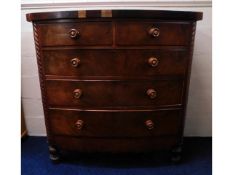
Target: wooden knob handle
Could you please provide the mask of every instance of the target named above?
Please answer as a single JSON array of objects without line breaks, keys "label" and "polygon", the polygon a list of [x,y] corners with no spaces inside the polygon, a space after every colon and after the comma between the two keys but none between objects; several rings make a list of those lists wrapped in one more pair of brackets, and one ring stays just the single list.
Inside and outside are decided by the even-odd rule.
[{"label": "wooden knob handle", "polygon": [[78,67],[79,66],[81,61],[80,60],[79,58],[74,58],[72,59],[71,60],[71,65],[74,67]]},{"label": "wooden knob handle", "polygon": [[82,90],[80,89],[75,89],[73,93],[74,93],[74,98],[79,99],[80,98],[82,94]]},{"label": "wooden knob handle", "polygon": [[155,67],[157,66],[159,62],[157,58],[153,57],[152,57],[148,59],[148,62],[150,66]]},{"label": "wooden knob handle", "polygon": [[147,129],[152,130],[154,128],[154,124],[152,120],[147,120],[146,119],[145,124],[147,128]]},{"label": "wooden knob handle", "polygon": [[74,39],[80,36],[80,32],[79,31],[75,29],[71,29],[69,32],[70,38]]},{"label": "wooden knob handle", "polygon": [[148,33],[149,33],[150,36],[154,37],[158,37],[160,34],[160,30],[157,28],[154,27],[150,28]]},{"label": "wooden knob handle", "polygon": [[83,120],[77,120],[76,124],[75,122],[75,127],[79,130],[81,130],[82,129],[84,124]]},{"label": "wooden knob handle", "polygon": [[157,96],[157,92],[153,89],[148,89],[147,91],[147,95],[152,99],[156,98]]}]

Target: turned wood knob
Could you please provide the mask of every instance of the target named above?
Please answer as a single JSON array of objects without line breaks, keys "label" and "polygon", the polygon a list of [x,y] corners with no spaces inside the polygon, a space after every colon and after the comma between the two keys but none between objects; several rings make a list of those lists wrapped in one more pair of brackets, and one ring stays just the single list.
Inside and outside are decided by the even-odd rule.
[{"label": "turned wood knob", "polygon": [[80,98],[82,94],[82,90],[80,89],[75,89],[73,93],[74,93],[74,98],[79,99]]},{"label": "turned wood knob", "polygon": [[84,124],[83,120],[77,120],[76,124],[75,122],[75,127],[79,130],[81,130],[82,129]]},{"label": "turned wood knob", "polygon": [[160,34],[160,30],[157,28],[153,27],[151,28],[150,28],[148,33],[149,33],[150,36],[154,37],[154,38],[159,36]]},{"label": "turned wood knob", "polygon": [[80,32],[79,31],[75,29],[71,29],[69,32],[70,38],[74,39],[80,36]]},{"label": "turned wood knob", "polygon": [[145,124],[147,128],[147,129],[152,130],[154,128],[154,124],[152,120],[147,120],[146,119]]},{"label": "turned wood knob", "polygon": [[74,67],[78,67],[79,66],[81,61],[80,60],[79,58],[74,58],[72,59],[71,60],[71,65]]},{"label": "turned wood knob", "polygon": [[159,62],[157,58],[153,57],[152,57],[148,59],[148,62],[150,66],[155,67],[157,66]]},{"label": "turned wood knob", "polygon": [[147,95],[152,99],[156,98],[157,94],[157,92],[153,89],[148,89],[147,91]]}]

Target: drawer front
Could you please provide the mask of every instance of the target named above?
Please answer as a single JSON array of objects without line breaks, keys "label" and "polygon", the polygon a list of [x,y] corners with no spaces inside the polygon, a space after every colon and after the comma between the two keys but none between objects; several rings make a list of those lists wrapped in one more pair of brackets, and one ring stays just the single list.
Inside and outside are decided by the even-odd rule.
[{"label": "drawer front", "polygon": [[116,25],[116,44],[121,46],[128,45],[143,45],[147,46],[156,45],[189,45],[189,44],[191,40],[192,31],[192,27],[191,23],[184,23],[166,22],[168,23],[162,22],[146,22],[142,23],[138,22],[118,22]]},{"label": "drawer front", "polygon": [[103,45],[112,45],[113,40],[112,31],[112,24],[109,22],[83,22],[81,23],[60,23],[46,24],[42,24],[38,25],[39,33],[40,31],[41,41],[41,45],[44,46],[62,46],[77,45],[82,46]]},{"label": "drawer front", "polygon": [[181,80],[161,81],[150,81],[140,80],[132,81],[108,80],[104,81],[98,80],[75,80],[71,81],[65,80],[60,81],[58,80],[48,80],[46,85],[47,91],[48,104],[52,106],[60,105],[64,106],[85,107],[111,107],[134,106],[154,106],[152,107],[171,105],[181,105],[182,90],[183,84]]},{"label": "drawer front", "polygon": [[83,76],[143,76],[166,75],[184,75],[187,66],[188,58],[188,51],[184,50],[168,50],[164,49],[144,50],[91,50],[83,50],[66,49],[62,50],[56,50],[44,51],[43,54],[45,66],[45,74],[48,75],[76,76],[78,77]]},{"label": "drawer front", "polygon": [[113,152],[117,153],[142,152],[148,152],[160,150],[170,150],[176,146],[179,140],[179,138],[175,137],[171,137],[143,138],[129,138],[131,139],[125,138],[85,138],[71,137],[57,136],[53,136],[53,141],[57,146],[58,148],[72,151],[89,152]]},{"label": "drawer front", "polygon": [[180,131],[182,120],[180,110],[156,111],[145,111],[141,112],[137,111],[131,112],[110,112],[112,111],[104,112],[77,111],[71,110],[49,110],[50,126],[54,135],[80,136],[95,137],[132,137],[171,136],[177,136]]}]

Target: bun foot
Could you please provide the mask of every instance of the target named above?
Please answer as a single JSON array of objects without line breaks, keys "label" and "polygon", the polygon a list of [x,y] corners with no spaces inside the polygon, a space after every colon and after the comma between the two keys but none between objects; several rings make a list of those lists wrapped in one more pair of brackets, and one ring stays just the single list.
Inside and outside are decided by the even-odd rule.
[{"label": "bun foot", "polygon": [[60,156],[58,151],[59,150],[52,146],[49,146],[49,155],[50,153],[49,157],[52,162],[52,163],[56,164],[60,162]]},{"label": "bun foot", "polygon": [[172,163],[176,163],[176,164],[181,162],[182,156],[182,146],[180,145],[176,147],[171,150],[171,161]]},{"label": "bun foot", "polygon": [[181,157],[182,159],[181,155],[172,155],[171,158],[171,162],[176,164],[181,162]]}]

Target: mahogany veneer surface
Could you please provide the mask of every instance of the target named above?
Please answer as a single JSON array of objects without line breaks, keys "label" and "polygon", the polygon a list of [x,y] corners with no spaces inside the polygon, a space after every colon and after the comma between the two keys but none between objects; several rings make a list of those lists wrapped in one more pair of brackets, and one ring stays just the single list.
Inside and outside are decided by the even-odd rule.
[{"label": "mahogany veneer surface", "polygon": [[27,14],[27,20],[33,23],[34,34],[43,104],[51,160],[58,160],[57,150],[69,150],[83,152],[143,152],[174,149],[182,144],[185,115],[194,41],[196,21],[202,19],[202,12],[191,12],[139,10],[97,10],[93,11],[78,11],[33,13]]}]

